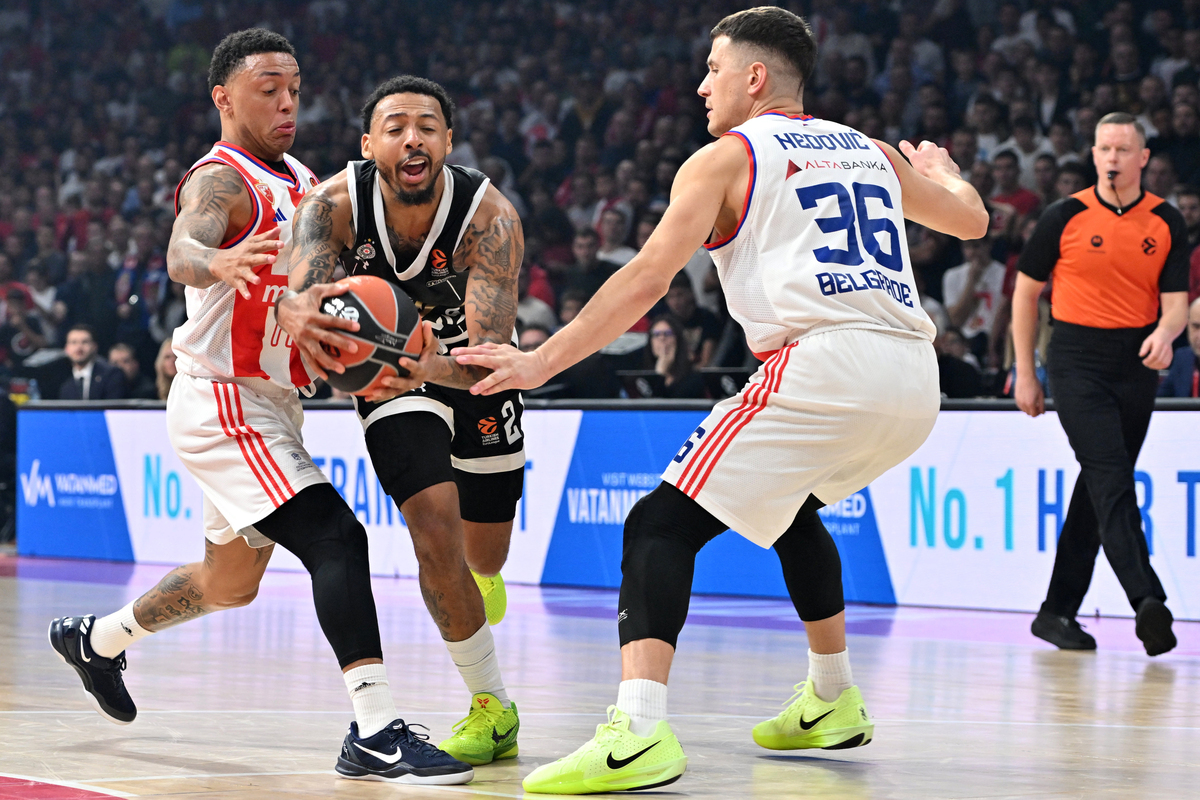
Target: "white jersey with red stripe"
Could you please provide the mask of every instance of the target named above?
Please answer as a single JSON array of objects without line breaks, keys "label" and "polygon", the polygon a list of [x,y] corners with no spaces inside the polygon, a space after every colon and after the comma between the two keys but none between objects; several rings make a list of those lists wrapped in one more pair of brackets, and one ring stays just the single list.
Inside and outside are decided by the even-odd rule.
[{"label": "white jersey with red stripe", "polygon": [[[261,283],[248,285],[252,295],[248,300],[222,281],[206,289],[187,287],[185,293],[188,320],[174,332],[173,344],[179,371],[193,376],[225,381],[245,378],[266,380],[288,389],[307,385],[313,381],[291,339],[276,325],[272,305],[287,288],[286,258],[278,258],[273,265],[263,265],[255,271]],[[218,163],[232,167],[242,178],[250,195],[254,211],[249,223],[233,237],[220,245],[222,249],[233,247],[250,237],[277,227],[285,251],[291,240],[291,227],[295,209],[306,192],[319,182],[313,172],[288,154],[282,158],[292,174],[280,174],[242,148],[220,141],[188,170],[176,191],[175,207],[178,214],[180,192],[194,170],[204,165]]]},{"label": "white jersey with red stripe", "polygon": [[830,327],[869,328],[932,340],[936,332],[918,297],[906,241],[899,180],[889,158],[870,138],[846,126],[810,117],[770,112],[748,120],[725,135],[739,138],[747,152],[751,167],[741,219],[731,235],[706,245],[716,265],[731,316],[743,327],[750,349],[764,358],[809,332]]}]

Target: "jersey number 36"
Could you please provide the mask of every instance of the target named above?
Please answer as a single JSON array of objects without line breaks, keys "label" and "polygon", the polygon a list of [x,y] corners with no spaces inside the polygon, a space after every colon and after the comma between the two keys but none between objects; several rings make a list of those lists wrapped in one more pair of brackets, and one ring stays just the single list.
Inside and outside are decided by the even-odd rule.
[{"label": "jersey number 36", "polygon": [[[819,262],[853,266],[861,265],[864,261],[860,249],[858,229],[862,231],[862,245],[879,265],[894,271],[903,271],[899,232],[894,222],[887,217],[873,218],[868,215],[867,198],[878,198],[888,210],[894,207],[889,193],[885,188],[873,184],[853,183],[854,200],[844,184],[829,182],[795,189],[803,209],[815,208],[819,199],[836,196],[840,215],[835,217],[819,217],[814,220],[822,233],[846,232],[846,249],[837,249],[824,246],[813,250],[813,255]],[[888,238],[889,252],[880,247],[878,236],[881,232]]]}]

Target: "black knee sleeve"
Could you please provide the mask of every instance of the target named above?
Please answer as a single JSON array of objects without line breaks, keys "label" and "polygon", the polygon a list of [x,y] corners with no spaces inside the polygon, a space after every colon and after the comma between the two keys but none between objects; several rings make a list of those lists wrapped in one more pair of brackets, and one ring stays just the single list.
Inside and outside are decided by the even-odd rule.
[{"label": "black knee sleeve", "polygon": [[725,530],[726,526],[673,485],[661,483],[657,488],[637,502],[628,514],[625,525],[618,624],[621,645],[647,638],[662,640],[674,647],[687,616],[696,555],[706,543]]},{"label": "black knee sleeve", "polygon": [[810,495],[791,525],[775,543],[774,548],[780,561],[789,595],[802,621],[820,621],[845,610],[840,556],[835,543],[817,513],[824,504]]},{"label": "black knee sleeve", "polygon": [[366,531],[338,493],[326,482],[304,489],[255,526],[260,532],[297,556],[311,575],[314,602],[319,622],[343,669],[357,660],[382,657],[376,609],[371,589]]}]

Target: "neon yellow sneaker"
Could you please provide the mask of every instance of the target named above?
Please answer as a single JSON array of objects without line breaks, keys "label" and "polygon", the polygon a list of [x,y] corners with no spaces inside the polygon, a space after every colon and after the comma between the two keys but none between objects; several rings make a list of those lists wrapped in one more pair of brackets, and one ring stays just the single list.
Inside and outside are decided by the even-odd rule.
[{"label": "neon yellow sneaker", "polygon": [[612,705],[608,709],[609,723],[598,725],[595,737],[569,756],[538,768],[524,779],[523,787],[527,792],[550,794],[583,794],[656,788],[673,783],[684,773],[688,759],[667,721],[661,721],[650,737],[639,737],[629,730],[630,717]]},{"label": "neon yellow sneaker", "polygon": [[471,573],[483,597],[486,617],[489,624],[493,626],[499,624],[505,616],[507,604],[505,585],[502,577],[499,573],[492,577],[483,577],[472,570]]},{"label": "neon yellow sneaker", "polygon": [[439,748],[459,760],[475,766],[488,764],[497,759],[515,758],[518,754],[517,736],[519,728],[519,719],[516,704],[512,702],[506,710],[497,697],[489,693],[474,694],[468,715],[453,726],[453,735],[439,744]]},{"label": "neon yellow sneaker", "polygon": [[784,704],[787,708],[779,715],[756,725],[753,730],[754,742],[765,748],[775,750],[818,748],[835,750],[864,746],[872,741],[874,729],[857,685],[844,690],[834,703],[821,701],[807,681],[794,686],[795,694]]}]

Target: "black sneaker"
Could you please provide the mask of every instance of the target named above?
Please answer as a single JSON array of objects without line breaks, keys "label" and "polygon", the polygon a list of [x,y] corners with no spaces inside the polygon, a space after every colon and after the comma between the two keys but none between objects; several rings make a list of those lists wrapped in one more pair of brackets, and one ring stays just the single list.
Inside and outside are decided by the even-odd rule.
[{"label": "black sneaker", "polygon": [[429,743],[427,734],[417,733],[401,719],[397,719],[387,727],[370,737],[360,739],[356,722],[352,722],[335,767],[336,772],[342,777],[361,780],[374,780],[413,784],[465,784],[473,779],[473,767],[456,759]]},{"label": "black sneaker", "polygon": [[1155,656],[1168,652],[1176,646],[1177,640],[1172,631],[1173,616],[1163,602],[1153,597],[1147,597],[1142,600],[1136,611],[1135,633],[1143,643],[1148,655]]},{"label": "black sneaker", "polygon": [[1096,641],[1092,636],[1084,631],[1076,619],[1063,616],[1054,615],[1040,610],[1031,626],[1031,633],[1035,636],[1051,643],[1061,649],[1070,650],[1096,650]]},{"label": "black sneaker", "polygon": [[137,710],[123,682],[122,671],[127,667],[124,651],[112,659],[101,657],[92,651],[90,643],[90,631],[96,617],[90,615],[85,617],[64,617],[53,620],[48,631],[49,642],[58,656],[78,673],[91,703],[102,716],[116,724],[127,725],[135,719]]}]

